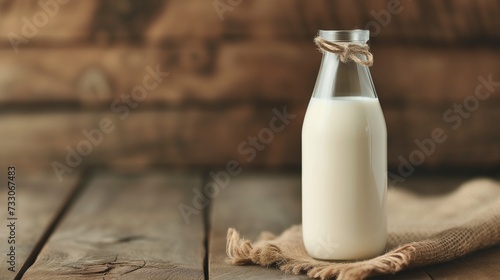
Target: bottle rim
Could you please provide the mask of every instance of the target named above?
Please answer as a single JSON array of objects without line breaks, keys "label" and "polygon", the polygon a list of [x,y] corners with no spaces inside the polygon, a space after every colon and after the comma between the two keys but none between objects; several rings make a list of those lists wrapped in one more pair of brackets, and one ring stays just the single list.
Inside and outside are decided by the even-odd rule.
[{"label": "bottle rim", "polygon": [[319,30],[319,36],[324,39],[330,41],[340,41],[344,42],[353,41],[367,42],[369,39],[369,30],[355,29],[353,30]]}]

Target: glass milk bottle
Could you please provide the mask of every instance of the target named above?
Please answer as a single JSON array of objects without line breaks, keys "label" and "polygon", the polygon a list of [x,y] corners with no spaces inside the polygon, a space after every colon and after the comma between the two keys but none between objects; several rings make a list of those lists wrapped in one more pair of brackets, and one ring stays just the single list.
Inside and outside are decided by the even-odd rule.
[{"label": "glass milk bottle", "polygon": [[[302,210],[303,236],[305,247],[309,255],[317,259],[332,260],[352,260],[371,258],[384,252],[387,236],[386,207],[387,179],[387,135],[385,122],[368,67],[362,64],[371,64],[371,55],[366,44],[369,38],[369,30],[346,30],[344,31],[320,31],[315,41],[323,52],[323,58],[313,93],[306,112],[302,130]],[[334,51],[325,50],[329,41],[334,43]],[[335,49],[348,46],[351,52]],[[365,48],[367,53],[362,53],[356,47]],[[318,41],[324,42],[322,47]],[[346,44],[356,44],[351,47]]]}]

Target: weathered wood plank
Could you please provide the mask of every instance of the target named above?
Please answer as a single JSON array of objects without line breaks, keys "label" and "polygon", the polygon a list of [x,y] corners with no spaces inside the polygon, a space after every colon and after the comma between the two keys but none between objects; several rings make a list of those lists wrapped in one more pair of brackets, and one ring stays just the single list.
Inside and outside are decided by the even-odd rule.
[{"label": "weathered wood plank", "polygon": [[[59,182],[53,174],[42,171],[39,172],[32,169],[26,169],[20,165],[16,165],[16,198],[15,213],[14,217],[18,219],[14,221],[8,221],[7,204],[8,189],[7,186],[7,165],[0,163],[0,183],[1,187],[0,196],[0,204],[2,209],[0,216],[2,223],[15,222],[14,237],[15,243],[8,243],[7,238],[11,236],[11,231],[6,224],[0,227],[1,244],[0,245],[0,279],[5,280],[14,279],[28,259],[59,213],[69,197],[75,189],[80,178],[78,174],[72,174],[67,176],[64,181]],[[15,246],[15,262],[9,263],[11,256],[6,256],[11,253],[10,246]],[[15,271],[7,270],[12,266]]]},{"label": "weathered wood plank", "polygon": [[158,172],[145,175],[121,175],[99,174],[91,182],[81,197],[67,215],[44,247],[33,266],[25,274],[26,279],[64,279],[82,277],[86,279],[120,278],[121,279],[203,279],[203,265],[204,249],[203,245],[204,231],[201,215],[191,217],[190,224],[186,224],[178,209],[178,204],[191,202],[193,194],[192,189],[200,186],[201,182],[200,177],[195,174],[168,174]]},{"label": "weathered wood plank", "polygon": [[[14,33],[20,36],[24,36],[30,41],[20,47],[49,44],[54,45],[65,45],[83,42],[94,43],[112,43],[121,42],[157,44],[181,38],[189,37],[210,39],[214,41],[234,38],[267,40],[271,38],[288,39],[311,39],[319,29],[339,29],[370,28],[377,36],[377,40],[385,40],[413,42],[466,43],[479,39],[498,42],[500,23],[496,14],[500,7],[496,1],[410,1],[406,0],[392,1],[317,1],[304,5],[300,0],[252,1],[198,1],[192,0],[156,1],[145,4],[140,1],[72,1],[62,4],[57,4],[68,1],[40,1],[44,3],[53,3],[45,9],[35,1],[10,1],[2,1],[2,8],[0,14],[0,43],[6,47],[10,47],[9,34]],[[32,25],[35,32],[23,31],[24,25]],[[186,18],[194,19],[186,22]],[[220,10],[216,10],[217,3]]]},{"label": "weathered wood plank", "polygon": [[22,1],[12,1],[8,0],[1,3],[0,16],[0,36],[1,44],[6,48],[8,48],[11,54],[15,54],[14,46],[19,51],[35,46],[40,43],[45,44],[50,42],[63,44],[84,42],[88,42],[90,27],[89,23],[93,20],[98,1],[93,0],[87,1],[70,1],[58,0],[38,1],[34,0]]},{"label": "weathered wood plank", "polygon": [[[10,136],[2,139],[0,163],[19,162],[52,168],[51,164],[56,161],[69,168],[59,167],[64,176],[87,165],[106,165],[119,168],[138,169],[159,165],[192,166],[221,166],[233,158],[246,166],[287,167],[300,165],[301,127],[306,104],[299,107],[287,106],[287,113],[297,115],[280,131],[276,131],[270,139],[268,133],[272,127],[270,123],[276,116],[274,108],[283,113],[283,104],[273,107],[231,106],[226,109],[201,110],[197,108],[163,111],[133,111],[123,120],[119,119],[122,114],[86,112],[79,113],[5,114],[0,116],[0,131]],[[500,111],[482,103],[477,111],[471,112],[469,117],[461,119],[461,124],[443,118],[443,113],[453,107],[425,108],[410,105],[406,108],[383,107],[388,129],[388,158],[391,167],[397,167],[403,162],[417,162],[413,166],[436,167],[440,166],[457,167],[493,167],[500,162],[499,130],[491,129],[490,120],[500,119]],[[442,143],[434,142],[433,146],[426,139],[431,139],[436,128],[442,129],[443,134],[438,138],[446,140]],[[112,128],[108,134],[99,128],[102,120]],[[252,137],[257,137],[258,144],[251,144]],[[96,139],[93,145],[88,138]],[[278,119],[277,126],[283,123]]]},{"label": "weathered wood plank", "polygon": [[406,270],[398,273],[394,275],[382,276],[371,278],[369,279],[376,280],[433,280],[424,270],[420,269],[414,269],[412,270]]},{"label": "weathered wood plank", "polygon": [[477,252],[473,254],[450,262],[424,268],[433,279],[496,279],[500,273],[500,264],[498,260],[500,259],[500,246],[486,249]]},{"label": "weathered wood plank", "polygon": [[[24,50],[14,57],[8,50],[0,50],[0,74],[0,104],[5,108],[12,108],[12,103],[19,107],[31,104],[40,108],[43,104],[68,103],[83,107],[109,107],[113,101],[127,96],[134,102],[140,101],[142,107],[177,106],[194,103],[208,104],[214,106],[230,102],[257,102],[261,101],[298,100],[303,103],[310,97],[314,84],[321,57],[316,51],[312,43],[289,44],[281,42],[252,42],[215,45],[202,41],[183,41],[178,44],[160,49],[146,49],[125,47],[105,48],[33,49]],[[132,92],[136,86],[144,86],[145,78],[147,83],[145,94]],[[160,76],[158,80],[151,72],[156,72],[157,68],[159,72],[171,74],[166,77]]]},{"label": "weathered wood plank", "polygon": [[[491,121],[500,119],[500,110],[488,106],[488,101],[481,101],[476,111],[463,111],[466,117],[461,117],[459,113],[452,112],[453,105],[437,108],[428,107],[409,104],[404,107],[395,110],[391,108],[383,107],[388,129],[388,160],[391,166],[398,166],[405,160],[415,167],[420,165],[433,168],[444,167],[493,167],[499,164],[500,147],[498,143],[500,136],[500,130],[490,129]],[[432,139],[440,139],[438,142]]]},{"label": "weathered wood plank", "polygon": [[[414,2],[405,0],[399,1],[316,1],[312,4],[305,5],[299,1],[288,1],[247,1],[226,9],[222,8],[219,16],[214,8],[196,4],[188,1],[181,2],[171,1],[162,12],[158,19],[148,30],[149,36],[153,40],[169,34],[179,37],[188,36],[211,38],[245,38],[270,39],[308,39],[313,37],[319,29],[371,29],[379,40],[434,43],[466,43],[477,38],[498,40],[498,36],[496,31],[500,26],[499,22],[494,11],[500,9],[499,4],[491,0],[478,3],[467,1],[458,3],[451,1],[436,2],[427,0]],[[199,20],[188,25],[180,26],[176,24],[187,14]]]},{"label": "weathered wood plank", "polygon": [[246,238],[255,239],[263,231],[269,231],[275,234],[279,234],[285,229],[292,225],[300,223],[301,216],[300,199],[300,181],[298,177],[293,175],[264,175],[255,174],[251,175],[241,175],[231,178],[229,185],[221,190],[219,194],[211,203],[209,253],[209,279],[309,279],[305,276],[287,275],[276,269],[269,269],[258,266],[232,266],[225,262],[226,256],[225,249],[227,228],[232,227],[238,229]]},{"label": "weathered wood plank", "polygon": [[[289,102],[301,104],[307,103],[313,89],[321,57],[310,40],[289,42],[277,41],[242,41],[218,44],[196,40],[186,40],[161,48],[142,49],[126,47],[100,48],[27,49],[14,56],[7,50],[0,50],[0,108],[9,110],[50,106],[71,106],[75,108],[102,107],[109,108],[113,102],[123,101],[128,95],[133,103],[139,101],[141,108],[176,107],[197,104],[201,106],[219,106],[223,104],[258,102]],[[500,101],[498,82],[500,77],[494,73],[500,73],[500,51],[496,48],[475,48],[463,47],[445,48],[416,46],[403,48],[384,44],[374,45],[372,49],[375,56],[375,63],[371,70],[378,93],[382,101],[399,105],[417,104],[439,106],[462,102],[467,98],[474,95],[477,87],[483,83],[480,78],[493,81],[489,87],[482,86],[479,92],[485,95],[489,94],[488,103],[497,105]],[[146,78],[149,85],[145,94],[131,92],[135,87],[143,85],[145,77],[157,68],[169,76],[157,79]]]},{"label": "weathered wood plank", "polygon": [[435,106],[461,103],[467,98],[475,96],[477,89],[478,95],[487,97],[487,103],[495,102],[497,105],[500,101],[500,50],[489,48],[444,48],[410,47],[405,48],[394,46],[387,46],[381,45],[372,47],[375,59],[374,66],[370,69],[379,95],[382,101],[394,102],[401,106],[421,105],[425,106],[430,105]]},{"label": "weathered wood plank", "polygon": [[[279,117],[285,115],[283,106],[256,108],[252,106],[240,106],[222,110],[201,111],[196,109],[134,112],[121,121],[120,114],[78,113],[73,114],[61,113],[14,115],[0,115],[0,130],[10,137],[2,139],[0,162],[15,161],[49,166],[55,161],[66,167],[55,164],[63,176],[88,165],[110,165],[118,168],[139,169],[157,165],[191,166],[224,165],[230,159],[238,160],[242,165],[284,166],[289,163],[297,163],[300,157],[300,138],[298,133],[302,125],[303,113],[292,107],[287,107],[286,114],[296,114],[295,119],[287,119],[285,124]],[[251,144],[249,137],[259,137],[256,144]],[[280,128],[272,133],[271,127]],[[103,121],[105,129],[101,129]]]}]

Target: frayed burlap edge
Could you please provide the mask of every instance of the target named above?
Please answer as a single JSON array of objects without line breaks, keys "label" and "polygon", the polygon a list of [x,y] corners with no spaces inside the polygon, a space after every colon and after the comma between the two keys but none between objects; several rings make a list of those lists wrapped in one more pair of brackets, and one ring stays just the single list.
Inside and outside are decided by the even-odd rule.
[{"label": "frayed burlap edge", "polygon": [[400,247],[374,259],[353,263],[332,263],[313,259],[309,257],[293,258],[287,258],[279,248],[270,241],[266,242],[259,241],[253,244],[248,240],[242,238],[238,232],[234,229],[230,227],[227,234],[227,242],[226,251],[229,258],[229,263],[237,265],[244,265],[255,264],[267,267],[275,265],[281,270],[287,273],[296,274],[306,273],[310,278],[330,279],[336,277],[340,280],[345,279],[362,279],[371,275],[382,274],[393,274],[406,268],[411,262],[412,256],[415,256],[415,247],[411,244]]}]

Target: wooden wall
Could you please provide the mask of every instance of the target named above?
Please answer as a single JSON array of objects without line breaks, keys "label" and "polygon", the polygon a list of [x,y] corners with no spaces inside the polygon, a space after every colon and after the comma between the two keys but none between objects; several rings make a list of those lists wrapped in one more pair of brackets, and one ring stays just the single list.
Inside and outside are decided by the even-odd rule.
[{"label": "wooden wall", "polygon": [[[214,6],[239,2],[190,0],[150,1],[71,1],[57,0],[25,1],[2,0],[0,7],[0,163],[46,166],[55,161],[66,164],[67,148],[74,149],[86,139],[82,131],[96,129],[103,118],[109,118],[115,127],[82,161],[82,165],[102,165],[120,168],[140,168],[159,165],[180,166],[220,166],[234,158],[243,164],[262,167],[300,167],[300,134],[303,115],[314,84],[321,57],[311,42],[318,29],[348,29],[369,27],[376,33],[371,42],[375,63],[371,70],[387,122],[389,137],[389,162],[394,169],[416,149],[415,139],[429,138],[434,128],[442,128],[448,137],[445,143],[438,144],[422,165],[430,168],[449,167],[493,168],[500,166],[500,87],[496,87],[487,99],[479,102],[478,109],[468,115],[457,129],[452,128],[458,120],[445,119],[443,114],[474,95],[480,76],[500,82],[500,3],[496,1],[381,1],[334,1],[266,0],[244,1],[224,12],[222,21]],[[246,162],[247,156],[238,152],[238,145],[269,125],[273,107],[282,110],[283,106],[297,116],[252,162]],[[148,68],[157,67],[170,74],[122,120],[111,104],[142,84]],[[13,37],[19,45],[17,53],[12,46]],[[395,8],[399,11],[388,16]]]}]

